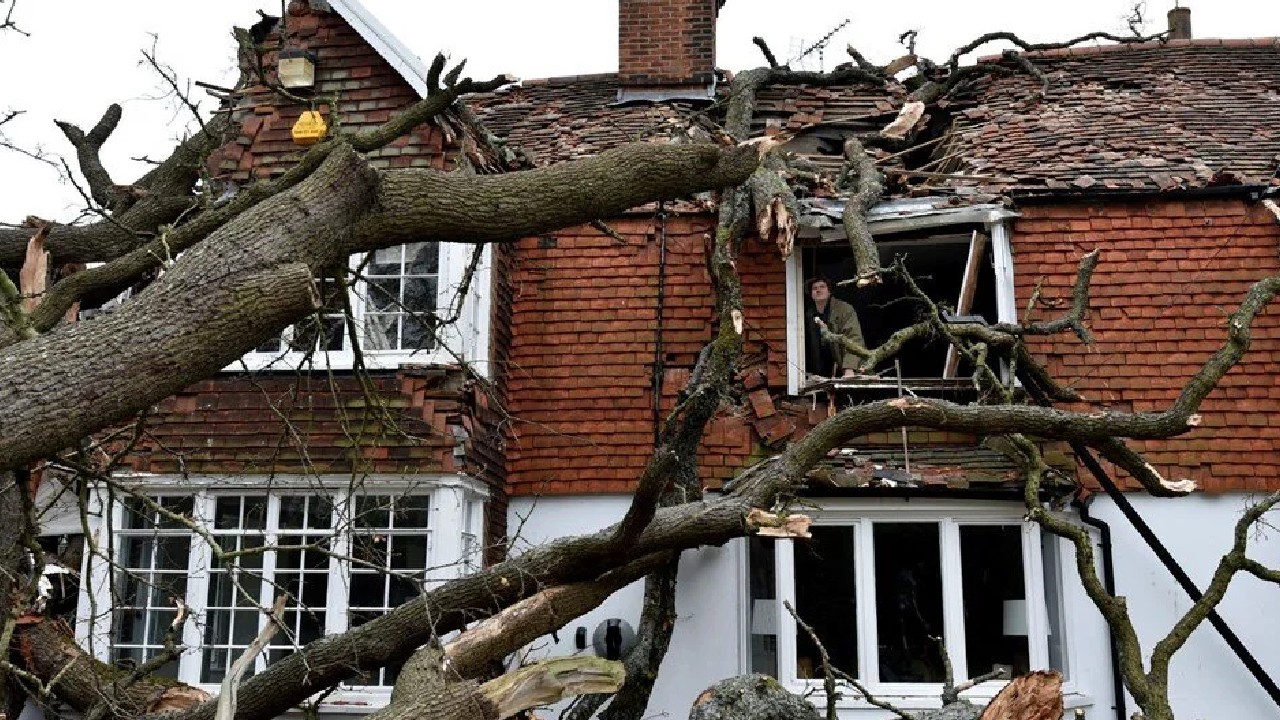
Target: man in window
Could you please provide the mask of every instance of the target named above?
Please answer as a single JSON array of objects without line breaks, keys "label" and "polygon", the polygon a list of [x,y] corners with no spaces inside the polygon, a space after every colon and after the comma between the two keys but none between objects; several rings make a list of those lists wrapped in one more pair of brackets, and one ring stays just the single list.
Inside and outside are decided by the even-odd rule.
[{"label": "man in window", "polygon": [[851,305],[831,296],[832,282],[823,276],[817,276],[807,281],[806,286],[805,330],[806,372],[813,375],[828,377],[855,375],[860,357],[843,343],[822,339],[822,329],[823,325],[833,334],[862,348],[864,344],[861,328],[855,311]]}]

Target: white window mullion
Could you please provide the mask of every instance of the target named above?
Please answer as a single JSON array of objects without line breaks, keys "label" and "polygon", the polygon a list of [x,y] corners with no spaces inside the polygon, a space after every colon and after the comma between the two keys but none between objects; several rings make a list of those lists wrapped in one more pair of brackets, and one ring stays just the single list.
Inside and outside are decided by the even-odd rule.
[{"label": "white window mullion", "polygon": [[[101,488],[95,487],[88,494],[89,507],[85,511],[89,520],[89,533],[86,537],[80,576],[86,580],[81,585],[77,604],[76,637],[88,639],[88,648],[95,658],[104,662],[109,661],[112,629],[112,609],[111,586],[112,564],[103,560],[110,552],[119,553],[119,540],[111,537],[109,531],[114,532],[119,528],[122,517],[120,503],[116,503],[104,513],[106,498]],[[95,511],[103,519],[109,518],[111,522],[93,521]]]},{"label": "white window mullion", "polygon": [[805,361],[804,356],[804,341],[802,288],[803,284],[801,264],[799,260],[800,251],[797,247],[785,261],[785,296],[786,327],[787,387],[790,394],[798,394],[802,381]]},{"label": "white window mullion", "polygon": [[775,595],[778,599],[774,606],[777,617],[775,626],[778,630],[777,643],[777,656],[779,679],[783,684],[793,684],[798,681],[796,659],[797,654],[796,639],[797,625],[793,616],[786,609],[784,602],[795,606],[794,543],[790,538],[780,538],[775,541]]},{"label": "white window mullion", "polygon": [[[262,632],[270,621],[268,613],[260,610],[273,608],[277,596],[284,593],[286,589],[276,586],[276,576],[277,552],[262,551],[261,556],[261,584],[258,601],[260,609],[258,616],[258,633]],[[263,547],[274,547],[281,544],[281,536],[279,532],[279,518],[281,502],[280,495],[274,493],[267,495],[267,511],[265,521]],[[277,643],[294,641],[293,634],[294,628],[286,616],[287,633],[280,633],[273,641]],[[262,652],[255,660],[256,673],[265,670],[270,652]],[[246,542],[248,537],[246,518],[242,518],[240,525],[241,531],[246,533]],[[302,537],[288,537],[285,542],[292,544],[301,543]],[[299,569],[299,578],[303,577]]]},{"label": "white window mullion", "polygon": [[959,524],[949,517],[940,521],[940,539],[942,563],[943,610],[944,624],[944,644],[952,665],[954,680],[959,683],[970,677],[967,665],[967,647],[964,623],[964,599]]},{"label": "white window mullion", "polygon": [[1016,323],[1018,311],[1015,297],[1014,278],[1014,268],[1012,254],[1010,224],[1008,220],[1001,220],[990,225],[995,277],[998,321],[1004,323]]},{"label": "white window mullion", "polygon": [[430,510],[428,524],[427,567],[434,569],[433,575],[426,578],[425,587],[429,590],[448,580],[463,576],[465,571],[462,535],[464,527],[462,515],[466,507],[466,489],[457,487],[438,489],[430,493]]},{"label": "white window mullion", "polygon": [[872,522],[866,520],[855,523],[855,581],[859,669],[861,678],[866,686],[880,682],[879,672],[874,546]]},{"label": "white window mullion", "polygon": [[1031,670],[1049,669],[1048,644],[1048,632],[1049,626],[1043,576],[1043,560],[1041,551],[1040,528],[1035,522],[1022,522],[1022,540],[1023,544],[1025,596],[1027,609],[1029,662]]},{"label": "white window mullion", "polygon": [[326,609],[326,634],[335,634],[348,630],[349,619],[348,604],[350,581],[350,564],[345,560],[338,559],[349,557],[351,553],[352,496],[349,492],[334,497],[331,526],[335,531],[333,535],[333,552],[329,559],[330,581],[327,586]]},{"label": "white window mullion", "polygon": [[[203,631],[207,602],[209,570],[212,564],[212,549],[203,538],[193,533],[191,540],[186,597],[189,613],[188,619],[183,629],[183,643],[189,648],[203,648]],[[179,661],[179,680],[189,684],[199,684],[204,651],[183,653]],[[206,490],[195,494],[193,498],[193,515],[196,522],[209,527],[214,516],[214,499]]]}]

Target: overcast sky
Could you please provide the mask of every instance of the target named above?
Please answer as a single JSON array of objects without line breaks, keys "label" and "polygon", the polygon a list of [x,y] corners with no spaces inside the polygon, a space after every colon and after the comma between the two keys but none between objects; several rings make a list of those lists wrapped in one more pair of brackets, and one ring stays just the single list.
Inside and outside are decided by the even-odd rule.
[{"label": "overcast sky", "polygon": [[[125,107],[124,119],[102,154],[116,182],[129,182],[146,169],[131,156],[165,157],[189,117],[163,98],[156,75],[140,65],[141,51],[156,39],[158,55],[184,79],[226,81],[232,76],[233,50],[229,27],[254,23],[257,9],[280,14],[280,0],[224,0],[197,3],[184,0],[17,0],[16,20],[31,36],[0,34],[0,108],[26,111],[2,129],[7,139],[57,155],[71,152],[52,122],[56,117],[89,127],[111,101]],[[956,47],[990,30],[1011,30],[1030,41],[1059,40],[1097,30],[1125,33],[1124,17],[1134,0],[915,0],[909,3],[861,0],[727,0],[718,25],[718,66],[737,70],[762,64],[750,37],[762,34],[780,58],[791,58],[849,20],[833,37],[824,55],[812,54],[805,65],[816,70],[820,60],[828,68],[845,60],[844,47],[851,42],[871,60],[883,63],[902,53],[896,37],[908,28],[919,31],[918,52],[942,60]],[[364,4],[413,50],[428,58],[437,51],[468,60],[469,75],[487,78],[502,72],[529,78],[613,71],[616,67],[616,0],[469,0],[463,4],[430,0],[365,0]],[[0,149],[0,221],[14,222],[29,214],[68,221],[83,204],[52,168]],[[1191,8],[1196,38],[1280,36],[1280,0],[1181,0]],[[1147,0],[1148,31],[1164,30],[1166,13],[1176,0]]]}]

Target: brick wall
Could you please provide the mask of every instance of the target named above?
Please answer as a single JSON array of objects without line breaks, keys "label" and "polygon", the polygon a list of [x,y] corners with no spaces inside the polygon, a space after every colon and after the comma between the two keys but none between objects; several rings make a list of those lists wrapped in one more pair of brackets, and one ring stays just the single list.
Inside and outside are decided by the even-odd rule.
[{"label": "brick wall", "polygon": [[717,11],[717,0],[619,0],[619,78],[623,85],[707,85],[713,81],[715,58],[715,22]]},{"label": "brick wall", "polygon": [[[1053,376],[1080,390],[1091,403],[1118,410],[1149,411],[1168,408],[1185,383],[1225,341],[1225,321],[1255,281],[1280,271],[1280,224],[1261,206],[1225,200],[1124,202],[1024,207],[1013,237],[1019,308],[1024,307],[1036,283],[1043,277],[1046,297],[1068,299],[1079,254],[1102,247],[1101,262],[1093,279],[1091,326],[1098,342],[1092,349],[1064,337],[1034,343],[1032,353],[1048,360]],[[1135,444],[1166,477],[1195,479],[1207,491],[1280,489],[1280,380],[1280,311],[1268,308],[1254,322],[1252,347],[1243,361],[1229,373],[1202,405],[1203,425],[1176,440]]]},{"label": "brick wall", "polygon": [[[337,123],[347,133],[378,126],[420,98],[401,76],[336,13],[311,11],[306,16],[286,16],[284,30],[267,37],[262,47],[277,48],[283,36],[285,47],[311,50],[317,54],[315,98],[338,98],[336,116],[328,104],[319,101],[316,106],[332,130]],[[227,145],[211,155],[206,164],[214,178],[244,181],[278,175],[293,165],[307,149],[294,144],[290,131],[302,112],[310,107],[283,98],[264,85],[252,85],[235,99],[233,116],[240,124],[239,132]],[[429,121],[368,156],[373,167],[446,167],[446,140],[439,127]],[[277,54],[273,51],[263,55],[263,66],[273,81]]]},{"label": "brick wall", "polygon": [[[505,533],[506,507],[504,445],[502,441],[502,387],[485,389],[467,381],[457,368],[404,368],[400,372],[375,374],[368,393],[350,373],[242,376],[225,374],[194,385],[160,404],[149,422],[148,433],[129,460],[134,469],[148,472],[241,475],[352,473],[422,474],[462,472],[487,484],[492,492],[486,519],[487,541],[492,549]],[[411,86],[336,13],[308,11],[302,15],[290,15],[261,45],[273,49],[261,58],[269,78],[274,79],[277,47],[308,49],[317,54],[315,98],[338,98],[336,109],[321,101],[315,105],[331,128],[350,133],[378,126],[420,99]],[[291,127],[308,106],[277,94],[264,85],[252,85],[236,96],[228,109],[239,124],[233,138],[206,161],[215,178],[243,182],[276,176],[293,166],[307,149],[292,142]],[[484,154],[452,115],[446,113],[413,129],[387,146],[367,154],[371,165],[380,168],[427,167],[450,169],[460,148]],[[495,357],[500,360],[508,339],[510,301],[495,308]],[[495,298],[511,296],[503,274],[510,253],[498,250]]]},{"label": "brick wall", "polygon": [[[586,226],[521,241],[517,247],[513,334],[508,384],[514,434],[508,452],[509,486],[514,494],[628,491],[653,449],[653,376],[658,304],[659,225],[653,216],[635,215],[609,223],[628,241],[624,244]],[[666,221],[667,263],[663,325],[664,413],[685,383],[699,351],[712,332],[712,295],[704,261],[711,217],[671,217]],[[785,387],[785,293],[783,265],[774,248],[749,240],[738,263],[744,286],[748,331],[745,362],[775,387]],[[705,473],[708,479],[723,478],[742,466],[756,446],[750,408],[746,404],[713,424],[705,444]]]}]

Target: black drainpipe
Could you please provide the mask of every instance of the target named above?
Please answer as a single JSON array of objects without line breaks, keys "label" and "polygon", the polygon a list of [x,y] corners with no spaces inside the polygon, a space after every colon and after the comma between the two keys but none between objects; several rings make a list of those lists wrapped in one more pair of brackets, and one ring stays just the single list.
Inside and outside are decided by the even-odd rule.
[{"label": "black drainpipe", "polygon": [[[1102,559],[1102,582],[1107,593],[1112,596],[1116,595],[1114,568],[1110,526],[1103,520],[1093,517],[1089,513],[1090,500],[1076,500],[1072,503],[1078,510],[1082,521],[1086,524],[1098,529],[1100,537],[1099,545]],[[1118,648],[1115,633],[1108,632],[1111,671],[1113,683],[1113,702],[1118,720],[1127,720],[1126,697],[1120,664]]]},{"label": "black drainpipe", "polygon": [[665,372],[663,335],[664,321],[666,261],[666,238],[665,225],[666,213],[664,203],[659,201],[656,217],[659,246],[658,281],[657,296],[655,339],[652,384],[653,401],[652,410],[653,432],[653,444],[655,449],[659,446],[661,431],[661,403],[664,390],[664,376]]},{"label": "black drainpipe", "polygon": [[[1200,602],[1203,594],[1109,476],[1087,447],[1080,443],[1072,441],[1070,445],[1075,455],[1098,481],[1107,494],[1193,602]],[[1214,608],[1208,615],[1208,620],[1278,707],[1280,707],[1280,688]],[[1044,393],[1026,373],[1019,371],[1018,377],[1035,402],[1042,406],[1050,406],[1050,402]]]}]

